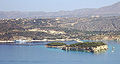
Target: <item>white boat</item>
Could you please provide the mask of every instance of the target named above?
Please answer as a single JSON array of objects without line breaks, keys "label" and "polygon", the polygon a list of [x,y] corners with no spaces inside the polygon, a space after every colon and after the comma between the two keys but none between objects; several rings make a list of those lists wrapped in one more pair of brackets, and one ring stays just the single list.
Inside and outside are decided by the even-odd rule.
[{"label": "white boat", "polygon": [[26,42],[26,40],[15,40],[13,41],[17,44],[25,44]]}]

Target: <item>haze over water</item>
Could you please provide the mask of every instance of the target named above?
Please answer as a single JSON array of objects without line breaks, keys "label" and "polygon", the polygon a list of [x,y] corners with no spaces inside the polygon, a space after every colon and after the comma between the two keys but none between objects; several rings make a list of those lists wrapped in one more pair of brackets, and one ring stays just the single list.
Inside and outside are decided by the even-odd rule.
[{"label": "haze over water", "polygon": [[[119,44],[120,42],[117,43],[116,41],[104,41],[108,44],[109,48],[107,51],[107,52],[99,54],[88,53],[75,51],[69,51],[69,52],[58,49],[53,49],[44,47],[44,45],[30,46],[26,46],[10,45],[0,45],[0,64],[120,64],[120,44]],[[114,51],[113,49],[112,51],[112,47],[115,47]]]}]

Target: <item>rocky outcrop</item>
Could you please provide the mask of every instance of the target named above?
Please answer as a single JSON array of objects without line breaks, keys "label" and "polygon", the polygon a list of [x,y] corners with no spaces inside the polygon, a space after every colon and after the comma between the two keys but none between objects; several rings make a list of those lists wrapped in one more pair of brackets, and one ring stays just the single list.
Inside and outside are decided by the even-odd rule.
[{"label": "rocky outcrop", "polygon": [[62,47],[62,50],[71,51],[69,50],[76,51],[82,51],[89,52],[98,53],[104,51],[105,51],[109,48],[108,47],[107,45],[100,45],[102,46],[90,47]]}]

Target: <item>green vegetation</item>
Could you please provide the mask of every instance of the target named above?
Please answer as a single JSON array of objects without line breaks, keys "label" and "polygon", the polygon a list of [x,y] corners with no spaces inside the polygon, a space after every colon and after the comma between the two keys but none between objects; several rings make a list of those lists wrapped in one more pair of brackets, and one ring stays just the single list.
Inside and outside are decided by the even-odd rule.
[{"label": "green vegetation", "polygon": [[75,46],[82,47],[94,47],[102,45],[107,45],[105,43],[101,42],[86,42],[82,43],[77,43],[69,45],[71,47],[77,47]]},{"label": "green vegetation", "polygon": [[78,43],[67,45],[65,43],[55,42],[51,42],[53,43],[49,43],[46,45],[53,46],[60,46],[65,45],[69,47],[77,47],[75,46],[82,47],[94,47],[103,45],[107,45],[105,43],[101,42],[90,42]]},{"label": "green vegetation", "polygon": [[65,43],[53,42],[51,43],[46,44],[49,46],[60,46],[67,45]]}]

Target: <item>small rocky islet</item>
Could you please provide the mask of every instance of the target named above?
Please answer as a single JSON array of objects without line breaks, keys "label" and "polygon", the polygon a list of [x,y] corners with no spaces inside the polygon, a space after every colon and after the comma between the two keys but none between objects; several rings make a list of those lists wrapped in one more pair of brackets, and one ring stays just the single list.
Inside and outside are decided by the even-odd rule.
[{"label": "small rocky islet", "polygon": [[62,50],[71,51],[77,51],[88,52],[97,53],[105,51],[108,49],[108,45],[102,42],[89,42],[77,43],[68,45],[64,43],[56,42],[51,42],[53,43],[49,43],[45,45],[47,48],[57,48]]}]

